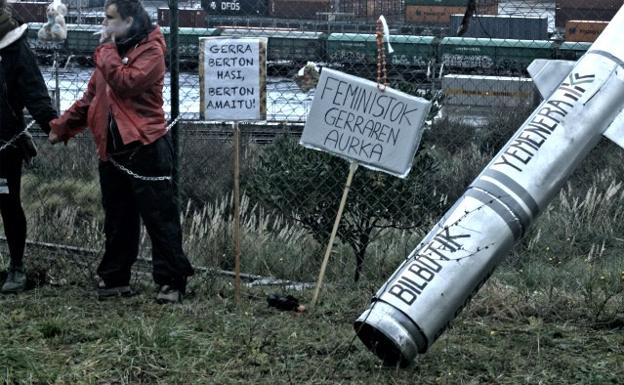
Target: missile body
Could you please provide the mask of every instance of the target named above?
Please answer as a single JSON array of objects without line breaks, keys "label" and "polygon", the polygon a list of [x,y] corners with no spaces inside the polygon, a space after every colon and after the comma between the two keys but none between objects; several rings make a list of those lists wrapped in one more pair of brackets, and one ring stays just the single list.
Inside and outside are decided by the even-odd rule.
[{"label": "missile body", "polygon": [[603,134],[622,146],[624,142],[624,38],[624,6],[584,56],[575,63],[536,63],[529,69],[544,97],[542,102],[457,201],[375,295],[369,307],[355,322],[356,333],[365,345],[388,363],[406,365],[419,353],[424,353],[441,334],[488,277],[500,261],[523,235],[530,225],[558,192],[569,176],[597,143]]}]

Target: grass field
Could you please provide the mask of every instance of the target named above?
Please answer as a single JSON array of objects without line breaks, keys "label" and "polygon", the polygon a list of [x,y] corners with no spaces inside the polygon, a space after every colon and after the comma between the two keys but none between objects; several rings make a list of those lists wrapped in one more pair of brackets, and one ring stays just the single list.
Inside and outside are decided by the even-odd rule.
[{"label": "grass field", "polygon": [[[502,384],[624,384],[624,183],[624,153],[611,144],[603,143],[574,175],[492,277],[442,336],[408,368],[386,367],[356,339],[351,323],[365,310],[371,297],[435,222],[410,230],[387,229],[377,233],[367,250],[362,279],[353,284],[354,256],[349,246],[336,242],[319,306],[304,313],[282,312],[267,306],[268,293],[292,294],[308,304],[312,291],[296,292],[277,287],[244,288],[241,304],[235,305],[231,279],[204,271],[190,281],[190,295],[182,305],[157,306],[149,274],[138,274],[133,284],[141,293],[135,297],[97,302],[93,288],[95,269],[103,245],[102,218],[94,160],[76,149],[73,161],[61,161],[62,146],[47,150],[22,180],[31,240],[91,249],[79,256],[28,248],[27,265],[44,283],[20,295],[0,296],[0,384]],[[315,281],[323,248],[305,229],[277,214],[252,209],[257,206],[244,197],[242,207],[242,267],[245,272],[300,281]],[[202,162],[186,170],[190,188],[204,205],[186,206],[183,215],[185,249],[195,266],[218,269],[232,269],[232,221],[227,194],[216,200],[209,200],[208,189],[230,185],[226,178],[216,181]],[[451,205],[490,158],[483,150],[498,140],[488,139],[485,144],[467,146],[461,127],[429,144],[439,152],[440,171],[436,181],[430,181],[430,189],[445,192]],[[223,162],[210,161],[216,175],[226,175]],[[142,257],[149,257],[149,238],[142,237]],[[8,265],[8,254],[0,249],[0,269]],[[457,150],[444,149],[454,137]],[[491,135],[504,138],[510,136],[496,129]],[[195,186],[196,179],[209,186]]]},{"label": "grass field", "polygon": [[[581,298],[570,293],[559,293],[549,298],[544,291],[525,291],[500,282],[507,277],[503,268],[485,287],[442,337],[410,366],[403,369],[386,367],[355,338],[352,323],[365,307],[375,283],[326,290],[319,306],[302,314],[281,312],[266,305],[266,289],[246,289],[240,305],[234,303],[230,281],[207,275],[194,277],[191,296],[181,305],[156,305],[150,283],[135,282],[141,293],[134,297],[97,302],[94,291],[85,282],[37,288],[17,296],[0,296],[0,379],[7,384],[398,384],[622,384],[624,377],[624,311],[616,311],[608,323],[592,321]],[[310,292],[296,294],[303,300],[309,300]]]}]

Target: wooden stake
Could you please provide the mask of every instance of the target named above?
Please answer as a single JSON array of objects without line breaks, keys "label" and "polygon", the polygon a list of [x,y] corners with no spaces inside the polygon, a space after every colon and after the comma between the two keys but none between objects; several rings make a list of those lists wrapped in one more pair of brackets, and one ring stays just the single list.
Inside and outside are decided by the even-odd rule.
[{"label": "wooden stake", "polygon": [[235,265],[235,300],[237,304],[240,304],[240,289],[241,285],[240,268],[240,256],[241,252],[240,247],[240,131],[238,122],[234,122],[234,195],[233,199],[234,203],[234,227],[233,231],[234,239]]},{"label": "wooden stake", "polygon": [[330,237],[322,263],[314,293],[311,305],[311,308],[315,306],[318,299],[321,286],[324,278],[325,272],[332,249],[334,241],[339,225],[346,202],[354,174],[359,164],[355,162],[351,162],[347,179],[338,211]]}]

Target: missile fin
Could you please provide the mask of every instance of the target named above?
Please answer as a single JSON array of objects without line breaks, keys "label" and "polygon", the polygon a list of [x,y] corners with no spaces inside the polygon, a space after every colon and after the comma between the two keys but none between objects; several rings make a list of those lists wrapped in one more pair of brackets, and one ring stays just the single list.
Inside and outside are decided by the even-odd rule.
[{"label": "missile fin", "polygon": [[541,95],[544,99],[548,98],[557,88],[564,79],[570,72],[576,63],[575,61],[540,59],[534,59],[527,69]]},{"label": "missile fin", "polygon": [[616,117],[603,134],[606,137],[616,143],[620,147],[624,148],[624,110],[622,110]]}]

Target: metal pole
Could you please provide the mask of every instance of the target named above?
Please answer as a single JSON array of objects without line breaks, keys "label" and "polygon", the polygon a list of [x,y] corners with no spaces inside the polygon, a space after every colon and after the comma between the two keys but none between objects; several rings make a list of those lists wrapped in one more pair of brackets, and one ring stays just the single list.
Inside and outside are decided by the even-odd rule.
[{"label": "metal pole", "polygon": [[241,252],[240,245],[240,130],[238,122],[234,122],[234,182],[233,205],[234,227],[233,231],[234,241],[235,265],[235,300],[238,305],[240,302],[240,288],[241,284],[240,273],[240,256]]},{"label": "metal pole", "polygon": [[[178,0],[169,0],[170,20],[170,29],[169,54],[171,98],[171,121],[175,120],[179,115],[179,64],[178,41]],[[178,129],[180,123],[175,123],[171,128],[171,134],[174,148],[173,165],[173,180],[176,197],[176,203],[180,206],[179,170],[179,154],[180,150]]]},{"label": "metal pole", "polygon": [[57,113],[61,113],[60,106],[60,96],[59,75],[59,57],[58,52],[56,47],[54,50],[54,61],[55,83],[55,101]]}]

